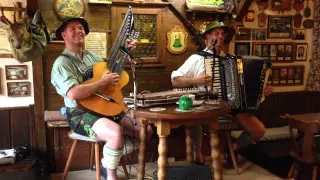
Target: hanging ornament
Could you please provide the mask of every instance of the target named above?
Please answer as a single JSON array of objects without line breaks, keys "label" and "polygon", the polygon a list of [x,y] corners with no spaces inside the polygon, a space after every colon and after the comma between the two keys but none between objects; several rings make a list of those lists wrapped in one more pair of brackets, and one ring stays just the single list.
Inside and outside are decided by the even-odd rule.
[{"label": "hanging ornament", "polygon": [[264,10],[268,8],[268,1],[266,0],[258,0],[256,1],[259,11],[260,9],[261,13],[259,13],[257,17],[258,17],[258,25],[260,28],[264,28],[266,24],[267,16],[264,12]]},{"label": "hanging ornament", "polygon": [[294,27],[296,28],[300,28],[302,23],[302,20],[303,16],[299,13],[298,13],[293,17],[294,23]]},{"label": "hanging ornament", "polygon": [[258,14],[258,25],[260,28],[264,28],[266,24],[267,15],[266,14],[262,12],[263,13]]},{"label": "hanging ornament", "polygon": [[309,18],[311,15],[311,9],[309,7],[309,0],[307,0],[307,4],[305,9],[304,10],[304,17]]},{"label": "hanging ornament", "polygon": [[295,0],[293,6],[294,9],[298,12],[304,9],[304,0]]}]

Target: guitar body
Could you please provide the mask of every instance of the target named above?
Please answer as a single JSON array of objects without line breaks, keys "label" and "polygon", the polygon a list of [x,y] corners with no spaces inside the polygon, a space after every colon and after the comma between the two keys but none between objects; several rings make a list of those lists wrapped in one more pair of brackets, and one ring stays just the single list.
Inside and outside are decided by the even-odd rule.
[{"label": "guitar body", "polygon": [[[98,90],[97,93],[105,95],[109,97],[112,97],[110,98],[116,102],[109,101],[105,99],[94,94],[84,99],[78,100],[77,102],[78,106],[90,111],[106,116],[114,116],[120,113],[125,107],[124,99],[121,90],[124,86],[128,84],[129,80],[129,76],[126,71],[122,71],[120,74],[120,78],[119,83],[115,86],[108,87],[104,88]],[[106,62],[99,62],[94,65],[93,70],[93,78],[83,82],[82,84],[88,84],[100,80],[104,72],[110,72],[110,71],[107,67],[107,66]]]}]

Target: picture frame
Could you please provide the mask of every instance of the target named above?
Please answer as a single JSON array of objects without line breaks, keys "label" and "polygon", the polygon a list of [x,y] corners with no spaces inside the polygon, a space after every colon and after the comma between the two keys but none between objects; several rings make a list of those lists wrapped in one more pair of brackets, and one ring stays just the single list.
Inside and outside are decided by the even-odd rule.
[{"label": "picture frame", "polygon": [[268,39],[290,39],[292,36],[292,24],[293,26],[292,20],[292,16],[269,16],[268,19]]},{"label": "picture frame", "polygon": [[240,56],[245,56],[250,55],[250,42],[235,42],[235,51],[234,49],[235,55]]},{"label": "picture frame", "polygon": [[252,40],[266,40],[267,34],[267,30],[265,29],[252,29],[252,34],[251,32],[252,36]]},{"label": "picture frame", "polygon": [[285,43],[279,42],[253,42],[252,47],[253,47],[252,51],[252,55],[262,57],[270,60],[275,63],[284,63],[293,62],[295,58],[294,55],[295,57],[295,44],[292,42]]},{"label": "picture frame", "polygon": [[250,28],[240,27],[239,30],[240,34],[236,34],[235,36],[235,40],[251,40],[251,30]]},{"label": "picture frame", "polygon": [[306,30],[304,29],[293,29],[293,33],[292,38],[294,40],[305,40],[306,32]]},{"label": "picture frame", "polygon": [[28,69],[27,65],[6,65],[5,68],[6,80],[23,80],[28,79]]},{"label": "picture frame", "polygon": [[53,10],[58,19],[62,21],[65,17],[84,17],[86,10],[86,8],[84,0],[73,0],[69,2],[70,1],[58,0],[54,0],[53,6]]},{"label": "picture frame", "polygon": [[302,85],[304,81],[304,69],[305,69],[303,65],[296,65],[294,66],[275,66],[271,68],[269,73],[268,82],[270,85],[281,86],[285,86]]},{"label": "picture frame", "polygon": [[7,93],[8,97],[23,97],[30,96],[31,92],[30,94],[30,83],[28,82],[7,82]]},{"label": "picture frame", "polygon": [[308,47],[308,43],[298,43],[297,45],[296,43],[295,52],[295,60],[298,61],[306,61],[307,59]]}]

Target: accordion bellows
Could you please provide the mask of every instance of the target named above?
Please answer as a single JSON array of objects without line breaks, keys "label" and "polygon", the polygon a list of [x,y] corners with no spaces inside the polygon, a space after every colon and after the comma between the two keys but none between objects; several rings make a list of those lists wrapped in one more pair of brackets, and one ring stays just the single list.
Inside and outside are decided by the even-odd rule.
[{"label": "accordion bellows", "polygon": [[254,110],[258,110],[262,96],[263,92],[266,74],[266,71],[271,67],[271,63],[267,60],[260,57],[252,56],[246,56],[238,57],[229,55],[225,57],[219,57],[213,58],[212,55],[206,56],[204,54],[205,58],[206,73],[212,75],[213,77],[212,83],[210,89],[217,90],[218,96],[224,100],[228,101],[233,110],[240,111]]}]

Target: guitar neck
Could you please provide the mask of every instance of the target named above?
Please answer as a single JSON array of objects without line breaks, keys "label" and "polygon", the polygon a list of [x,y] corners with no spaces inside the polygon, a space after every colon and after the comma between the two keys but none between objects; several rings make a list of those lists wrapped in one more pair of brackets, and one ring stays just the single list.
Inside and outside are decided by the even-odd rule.
[{"label": "guitar neck", "polygon": [[113,72],[116,70],[117,64],[117,59],[120,53],[120,50],[122,46],[124,46],[126,40],[130,30],[132,29],[133,23],[133,19],[131,7],[129,5],[129,8],[126,14],[119,31],[111,49],[108,59],[107,67]]}]

